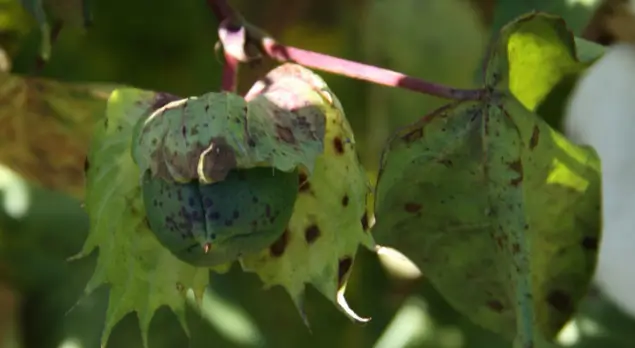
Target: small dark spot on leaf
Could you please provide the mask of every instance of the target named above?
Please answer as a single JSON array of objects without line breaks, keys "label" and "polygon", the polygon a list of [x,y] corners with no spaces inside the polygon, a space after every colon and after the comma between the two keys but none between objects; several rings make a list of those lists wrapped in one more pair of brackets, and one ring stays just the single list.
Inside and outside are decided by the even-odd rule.
[{"label": "small dark spot on leaf", "polygon": [[550,292],[547,298],[547,302],[554,308],[559,311],[565,313],[570,313],[573,309],[573,305],[570,296],[564,292],[559,290],[555,290]]},{"label": "small dark spot on leaf", "polygon": [[285,250],[288,243],[289,233],[288,229],[285,229],[285,230],[281,236],[270,246],[270,254],[275,257],[279,257],[282,256]]},{"label": "small dark spot on leaf", "polygon": [[447,159],[441,159],[437,161],[447,167],[452,167],[453,163],[451,160]]},{"label": "small dark spot on leaf", "polygon": [[338,267],[338,288],[341,288],[348,273],[351,268],[353,260],[352,258],[347,256],[339,260]]},{"label": "small dark spot on leaf", "polygon": [[417,203],[411,202],[409,202],[404,205],[404,210],[410,213],[415,213],[421,210],[422,206],[422,205]]},{"label": "small dark spot on leaf", "polygon": [[344,145],[342,139],[338,136],[333,139],[333,145],[336,153],[339,154],[343,154],[344,152]]},{"label": "small dark spot on leaf", "polygon": [[308,178],[306,174],[302,172],[300,173],[299,174],[299,192],[305,192],[310,190],[310,183],[308,182]]},{"label": "small dark spot on leaf", "polygon": [[348,195],[345,194],[342,199],[342,206],[347,207],[349,203],[349,199]]},{"label": "small dark spot on leaf", "polygon": [[291,129],[290,128],[277,125],[276,127],[276,131],[279,138],[283,141],[287,143],[294,144],[296,143],[296,140]]},{"label": "small dark spot on leaf", "polygon": [[510,183],[511,185],[516,187],[517,186],[523,181],[523,169],[522,164],[519,159],[515,161],[510,163],[509,162],[508,166],[510,169],[518,174],[517,178],[511,180]]},{"label": "small dark spot on leaf", "polygon": [[492,310],[498,313],[500,313],[503,311],[504,307],[502,303],[500,301],[496,300],[491,300],[487,302],[487,306]]},{"label": "small dark spot on leaf", "polygon": [[539,129],[537,125],[535,125],[533,129],[532,135],[530,139],[529,145],[529,149],[532,150],[537,146],[539,139]]},{"label": "small dark spot on leaf", "polygon": [[305,239],[308,244],[312,244],[319,236],[320,234],[320,230],[317,224],[310,224],[305,230]]},{"label": "small dark spot on leaf", "polygon": [[418,128],[403,136],[402,139],[406,144],[409,144],[423,137],[423,130],[422,128]]},{"label": "small dark spot on leaf", "polygon": [[583,238],[582,245],[585,249],[590,250],[597,250],[598,248],[598,239],[594,237],[587,237],[589,236]]},{"label": "small dark spot on leaf", "polygon": [[144,224],[147,229],[150,229],[150,225],[149,221],[147,217],[145,217],[144,220]]},{"label": "small dark spot on leaf", "polygon": [[517,243],[513,243],[512,246],[512,253],[514,254],[518,254],[520,251],[520,245]]},{"label": "small dark spot on leaf", "polygon": [[367,212],[364,212],[364,213],[361,218],[361,224],[364,231],[368,231],[369,230],[368,219]]},{"label": "small dark spot on leaf", "polygon": [[84,172],[87,172],[89,170],[90,166],[89,162],[87,157],[85,158],[84,167]]}]

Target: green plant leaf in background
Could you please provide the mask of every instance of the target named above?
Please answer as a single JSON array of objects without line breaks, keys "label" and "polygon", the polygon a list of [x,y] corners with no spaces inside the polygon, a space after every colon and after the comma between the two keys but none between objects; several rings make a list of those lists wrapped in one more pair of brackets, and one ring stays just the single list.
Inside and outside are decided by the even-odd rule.
[{"label": "green plant leaf in background", "polygon": [[84,84],[67,84],[48,79],[34,78],[4,73],[0,73],[0,102],[3,106],[0,110],[0,161],[4,162],[30,182],[36,182],[46,188],[62,191],[80,199],[83,195],[84,189],[83,165],[90,136],[94,122],[102,116],[110,87]]},{"label": "green plant leaf in background", "polygon": [[[350,318],[362,322],[367,320],[358,316],[348,306],[344,298],[346,282],[351,271],[357,249],[360,244],[373,248],[374,242],[369,232],[368,217],[366,210],[366,199],[369,192],[369,184],[364,170],[359,161],[355,146],[355,138],[338,99],[318,75],[298,65],[286,64],[273,70],[245,96],[247,100],[257,100],[256,95],[260,94],[276,105],[293,110],[304,105],[306,99],[319,109],[325,119],[324,152],[317,158],[312,172],[305,171],[301,174],[300,191],[294,207],[294,212],[283,235],[268,249],[256,255],[244,257],[241,262],[245,270],[256,272],[267,286],[282,285],[291,296],[306,322],[303,305],[306,284],[312,284]],[[301,125],[311,114],[307,114],[296,121]],[[267,80],[274,81],[270,88],[263,88]]]},{"label": "green plant leaf in background", "polygon": [[[481,58],[485,51],[487,35],[477,15],[466,1],[456,0],[400,0],[398,5],[392,1],[378,0],[368,0],[362,22],[363,28],[359,33],[364,55],[361,59],[365,62],[444,84],[465,88],[476,87],[472,77],[473,72],[481,65]],[[367,169],[375,171],[383,145],[392,134],[404,125],[414,121],[423,115],[443,105],[447,101],[431,96],[369,84],[365,100],[367,105],[363,123],[366,124],[366,132],[362,132],[364,163],[373,167]]]},{"label": "green plant leaf in background", "polygon": [[[68,24],[84,28],[92,20],[90,9],[88,4],[89,0],[19,0],[25,9],[34,17],[39,27],[41,36],[40,53],[40,57],[45,61],[49,60],[55,38],[61,29],[61,26]],[[50,22],[55,23],[53,28]]]},{"label": "green plant leaf in background", "polygon": [[106,118],[96,125],[88,157],[87,183],[85,204],[91,223],[91,231],[81,253],[76,257],[84,257],[98,247],[99,253],[96,269],[86,288],[86,293],[90,293],[105,283],[111,287],[105,325],[102,336],[102,344],[106,344],[113,326],[130,312],[137,312],[144,344],[147,348],[147,333],[152,318],[159,307],[166,305],[173,311],[187,332],[185,320],[186,292],[193,290],[196,298],[200,298],[208,281],[209,273],[207,269],[198,269],[179,260],[159,243],[147,224],[140,186],[140,173],[132,158],[130,151],[132,140],[133,128],[137,121],[165,103],[166,99],[163,94],[132,89],[118,89],[111,94],[106,111]]},{"label": "green plant leaf in background", "polygon": [[493,23],[491,27],[492,33],[498,33],[508,23],[513,21],[518,17],[533,11],[539,11],[558,16],[567,22],[576,35],[580,35],[593,14],[593,10],[601,3],[601,0],[517,0],[496,0],[496,4],[493,19]]},{"label": "green plant leaf in background", "polygon": [[[396,248],[413,260],[452,305],[475,322],[522,344],[553,338],[571,316],[588,288],[594,268],[600,233],[600,176],[599,161],[593,149],[573,145],[513,97],[507,89],[514,89],[512,68],[495,54],[487,71],[491,87],[499,87],[480,101],[455,103],[442,108],[399,132],[393,137],[384,153],[377,186],[376,210],[377,222],[374,233],[378,243]],[[540,25],[553,17],[533,14],[520,20],[528,25]]]},{"label": "green plant leaf in background", "polygon": [[560,17],[546,14],[530,14],[519,18],[504,27],[501,31],[499,38],[489,62],[497,66],[486,70],[485,79],[488,84],[504,83],[508,85],[511,92],[525,107],[537,113],[546,120],[551,127],[559,130],[566,100],[581,73],[603,53],[602,46],[574,37],[567,25]]},{"label": "green plant leaf in background", "polygon": [[[0,163],[0,264],[7,266],[8,279],[21,298],[20,307],[19,329],[21,338],[19,343],[21,347],[48,347],[63,339],[63,322],[53,319],[64,313],[77,294],[64,289],[71,277],[70,268],[65,259],[79,250],[88,230],[88,218],[83,210],[79,201],[62,193],[50,190],[28,182],[4,165]],[[32,303],[43,304],[42,297],[56,297],[56,301],[52,301],[33,309]],[[35,330],[39,333],[37,335],[29,334]]]}]

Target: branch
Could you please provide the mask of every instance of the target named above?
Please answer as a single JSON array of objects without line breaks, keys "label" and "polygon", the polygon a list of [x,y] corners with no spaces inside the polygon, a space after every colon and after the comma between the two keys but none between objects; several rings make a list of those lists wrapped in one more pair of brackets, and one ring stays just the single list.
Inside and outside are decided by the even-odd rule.
[{"label": "branch", "polygon": [[224,56],[225,61],[223,66],[222,77],[221,90],[236,93],[237,89],[238,75],[239,64],[239,60],[230,54],[225,51]]},{"label": "branch", "polygon": [[264,38],[261,43],[264,51],[269,57],[282,62],[294,62],[308,67],[381,85],[401,88],[447,99],[468,100],[476,100],[481,98],[485,91],[481,89],[459,89],[430,82],[395,71],[323,54],[280,44],[269,38]]},{"label": "branch", "polygon": [[[275,60],[283,62],[293,62],[307,67],[377,84],[405,89],[447,99],[462,100],[478,100],[487,92],[483,89],[459,89],[426,81],[421,79],[390,70],[302,49],[283,45],[277,42],[263,31],[245,22],[239,14],[230,7],[226,0],[207,0],[208,4],[220,22],[219,27],[219,36],[223,45],[226,56],[231,56],[238,62],[247,62],[260,58],[247,51],[255,46],[265,55]],[[224,80],[223,86],[230,85]]]},{"label": "branch", "polygon": [[226,0],[206,0],[206,2],[212,11],[219,22],[221,22],[227,19],[231,19],[238,20],[240,16],[238,14],[228,3]]}]

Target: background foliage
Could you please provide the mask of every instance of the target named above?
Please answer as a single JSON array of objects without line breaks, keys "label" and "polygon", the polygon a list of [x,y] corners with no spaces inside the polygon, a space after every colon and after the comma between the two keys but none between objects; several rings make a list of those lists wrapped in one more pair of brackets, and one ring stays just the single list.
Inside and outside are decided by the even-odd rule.
[{"label": "background foliage", "polygon": [[[23,347],[98,347],[108,298],[104,288],[75,305],[94,266],[95,257],[66,264],[64,259],[78,252],[87,234],[88,222],[82,210],[84,158],[93,121],[101,115],[111,84],[124,84],[186,96],[219,89],[221,65],[214,52],[217,23],[203,1],[92,0],[92,24],[87,30],[78,25],[79,12],[77,0],[43,1],[57,10],[49,20],[65,20],[46,65],[38,61],[42,36],[35,19],[24,10],[18,0],[0,0],[0,45],[10,62],[12,74],[0,74],[0,188],[8,187],[3,199],[28,199],[28,218],[18,223],[0,208],[0,247],[12,251],[0,267],[0,328],[15,296],[23,300],[20,326],[27,331]],[[478,86],[478,72],[492,36],[506,23],[522,13],[535,9],[561,15],[576,35],[582,33],[594,10],[594,1],[550,0],[442,0],[258,1],[238,0],[233,2],[246,18],[287,44],[374,64],[456,87]],[[308,332],[282,289],[262,291],[258,278],[235,269],[224,275],[214,275],[213,286],[206,292],[202,313],[191,310],[191,347],[444,347],[504,347],[508,344],[493,334],[479,328],[450,308],[424,277],[412,278],[388,271],[373,254],[362,250],[349,282],[348,297],[351,306],[374,319],[364,327],[353,325],[322,297],[309,289],[306,312],[311,319],[313,335]],[[374,178],[381,147],[390,133],[441,105],[443,100],[324,74],[325,78],[342,102],[359,142],[360,156]],[[628,347],[635,338],[635,323],[596,294],[589,294],[573,324],[562,334],[561,345],[577,347]],[[150,348],[184,346],[187,339],[173,315],[167,309],[160,312],[151,325]],[[141,347],[138,322],[131,315],[116,326],[108,347]],[[272,65],[267,63],[243,69],[239,89],[243,92]],[[28,187],[17,186],[7,167],[29,182]]]}]

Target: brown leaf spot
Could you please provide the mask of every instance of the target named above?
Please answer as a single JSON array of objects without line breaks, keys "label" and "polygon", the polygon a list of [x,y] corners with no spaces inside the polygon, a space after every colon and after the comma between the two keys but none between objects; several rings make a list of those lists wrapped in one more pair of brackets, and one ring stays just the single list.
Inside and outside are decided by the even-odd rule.
[{"label": "brown leaf spot", "polygon": [[338,267],[338,288],[341,288],[347,275],[351,268],[353,261],[354,260],[350,257],[347,256],[339,260]]},{"label": "brown leaf spot", "polygon": [[561,312],[568,313],[573,310],[573,306],[572,301],[569,295],[562,291],[558,290],[553,290],[555,291],[550,292],[547,297],[547,301],[552,307]]},{"label": "brown leaf spot", "polygon": [[361,218],[361,224],[364,231],[368,231],[369,230],[368,219],[367,212],[364,212],[364,213]]},{"label": "brown leaf spot", "polygon": [[84,163],[84,171],[85,173],[89,170],[90,166],[88,159],[88,157],[86,157]]},{"label": "brown leaf spot", "polygon": [[581,245],[587,250],[593,250],[593,251],[598,249],[598,239],[594,237],[587,237],[589,236],[583,238]]},{"label": "brown leaf spot", "polygon": [[505,246],[506,246],[508,241],[508,237],[505,235],[495,235],[494,238],[497,244],[500,249],[506,249]]},{"label": "brown leaf spot", "polygon": [[492,310],[498,313],[500,313],[504,310],[504,306],[503,305],[500,301],[496,300],[489,300],[486,305]]},{"label": "brown leaf spot", "polygon": [[203,171],[206,177],[216,182],[221,181],[225,179],[230,170],[236,168],[237,164],[235,153],[229,144],[221,137],[217,137],[212,139],[210,146],[204,151],[203,164]]},{"label": "brown leaf spot", "polygon": [[402,140],[407,144],[409,144],[423,137],[423,130],[422,128],[418,128],[416,129],[411,131],[402,137]]},{"label": "brown leaf spot", "polygon": [[442,164],[447,167],[452,167],[453,163],[451,160],[447,159],[440,159],[439,158],[438,163]]},{"label": "brown leaf spot", "polygon": [[511,180],[510,183],[513,186],[518,186],[523,180],[523,169],[522,164],[519,159],[515,161],[510,163],[509,163],[508,167],[513,171],[517,173],[518,177],[514,179]]},{"label": "brown leaf spot", "polygon": [[537,146],[539,139],[539,130],[538,126],[534,126],[531,138],[530,139],[529,145],[529,149],[532,150]]},{"label": "brown leaf spot", "polygon": [[310,189],[310,183],[308,182],[308,178],[306,174],[307,173],[301,172],[299,174],[299,192],[308,192]]},{"label": "brown leaf spot", "polygon": [[344,145],[342,139],[338,136],[333,139],[333,144],[335,152],[340,155],[344,153]]},{"label": "brown leaf spot", "polygon": [[422,206],[422,205],[417,203],[411,202],[407,202],[404,206],[404,210],[407,212],[412,213],[416,213],[421,210]]},{"label": "brown leaf spot", "polygon": [[290,128],[277,125],[276,127],[276,131],[279,138],[283,141],[287,143],[294,144],[296,143],[296,140],[291,129]]},{"label": "brown leaf spot", "polygon": [[308,244],[312,244],[319,236],[320,234],[320,230],[317,224],[310,224],[305,230],[305,239]]},{"label": "brown leaf spot", "polygon": [[517,243],[513,243],[512,246],[512,253],[514,254],[518,254],[520,251],[520,245]]},{"label": "brown leaf spot", "polygon": [[195,136],[199,134],[199,127],[198,125],[194,125],[190,130],[190,134],[191,136]]},{"label": "brown leaf spot", "polygon": [[343,207],[344,207],[348,206],[349,202],[349,198],[347,194],[345,194],[342,198],[342,199],[341,203]]},{"label": "brown leaf spot", "polygon": [[271,256],[276,257],[278,257],[282,256],[285,250],[288,243],[289,238],[289,234],[290,234],[288,229],[285,229],[285,230],[281,236],[269,247]]},{"label": "brown leaf spot", "polygon": [[145,227],[145,228],[150,229],[151,229],[150,226],[150,225],[149,221],[147,217],[144,217],[143,223]]}]

